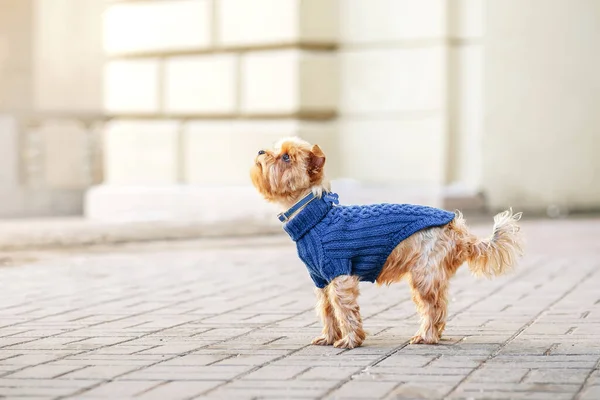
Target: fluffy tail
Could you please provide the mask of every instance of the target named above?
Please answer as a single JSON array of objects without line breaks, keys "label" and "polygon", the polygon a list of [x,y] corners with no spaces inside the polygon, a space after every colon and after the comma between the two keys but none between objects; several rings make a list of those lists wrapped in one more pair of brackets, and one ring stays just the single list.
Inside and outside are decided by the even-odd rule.
[{"label": "fluffy tail", "polygon": [[512,209],[499,213],[494,218],[493,232],[491,236],[485,239],[481,239],[471,236],[467,249],[467,261],[469,268],[474,275],[479,276],[484,276],[488,278],[501,275],[508,271],[513,267],[517,260],[523,253],[523,245],[519,227],[517,223],[520,220],[522,213],[513,214]]}]

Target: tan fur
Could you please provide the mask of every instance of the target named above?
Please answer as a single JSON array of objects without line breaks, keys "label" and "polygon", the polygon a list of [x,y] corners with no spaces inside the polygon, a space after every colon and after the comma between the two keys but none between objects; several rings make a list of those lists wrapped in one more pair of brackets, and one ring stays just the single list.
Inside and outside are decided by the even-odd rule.
[{"label": "tan fur", "polygon": [[334,343],[334,347],[351,349],[361,345],[365,339],[366,335],[362,327],[362,319],[360,313],[360,308],[357,301],[359,293],[359,279],[355,276],[339,276],[332,281],[325,289],[327,291],[328,299],[333,309],[336,321],[341,332],[341,339]]},{"label": "tan fur", "polygon": [[[508,272],[522,253],[522,241],[517,223],[521,216],[509,210],[495,216],[492,235],[484,239],[478,238],[470,232],[461,213],[457,212],[456,218],[445,226],[426,229],[416,233],[399,244],[389,256],[376,281],[378,285],[389,285],[406,278],[411,288],[413,300],[421,317],[421,326],[410,342],[434,344],[439,342],[446,323],[448,301],[447,296],[449,282],[461,265],[466,262],[474,275],[491,278]],[[329,190],[329,186],[324,177],[325,156],[320,148],[297,138],[289,138],[279,142],[274,149],[257,156],[251,174],[253,184],[268,201],[279,203],[284,211],[311,191],[320,196],[324,190]],[[317,289],[317,312],[323,324],[322,335],[313,340],[313,344],[334,346],[344,348],[353,348],[362,344],[365,338],[359,306],[357,300],[359,293],[359,278],[355,276],[339,276],[323,289]],[[282,161],[283,154],[288,154],[291,160],[287,163]]]},{"label": "tan fur", "polygon": [[318,288],[316,288],[315,292],[317,296],[317,301],[315,309],[323,325],[322,334],[314,339],[313,339],[312,344],[319,345],[330,345],[332,344],[341,338],[341,332],[338,324],[335,318],[333,307],[328,297],[327,290]]},{"label": "tan fur", "polygon": [[[252,182],[265,199],[271,202],[277,202],[287,209],[292,205],[311,191],[320,196],[324,190],[330,188],[324,179],[324,170],[325,156],[319,146],[312,146],[308,143],[296,137],[281,140],[272,150],[262,150],[266,153],[255,157],[255,163],[250,172]],[[290,162],[284,162],[282,157],[286,153],[290,158]]]}]

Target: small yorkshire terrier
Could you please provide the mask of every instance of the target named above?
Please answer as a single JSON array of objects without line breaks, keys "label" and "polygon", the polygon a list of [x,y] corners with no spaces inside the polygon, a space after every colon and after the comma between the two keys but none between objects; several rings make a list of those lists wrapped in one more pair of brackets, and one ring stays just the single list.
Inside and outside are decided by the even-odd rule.
[{"label": "small yorkshire terrier", "polygon": [[284,211],[278,215],[286,231],[296,243],[299,257],[305,264],[316,287],[317,303],[316,310],[323,324],[322,334],[311,342],[316,345],[332,345],[339,348],[351,349],[361,345],[365,339],[357,297],[359,293],[359,280],[389,285],[406,278],[411,288],[413,300],[421,317],[421,326],[410,343],[437,344],[446,326],[448,282],[465,260],[473,274],[490,278],[509,271],[523,251],[518,222],[522,213],[514,214],[509,210],[495,216],[492,236],[486,239],[478,238],[470,232],[460,212],[452,213],[432,207],[404,204],[381,204],[361,206],[338,206],[337,194],[331,192],[324,173],[325,155],[320,148],[296,137],[280,140],[272,149],[260,150],[251,169],[251,177],[253,184],[266,200],[279,204]]}]

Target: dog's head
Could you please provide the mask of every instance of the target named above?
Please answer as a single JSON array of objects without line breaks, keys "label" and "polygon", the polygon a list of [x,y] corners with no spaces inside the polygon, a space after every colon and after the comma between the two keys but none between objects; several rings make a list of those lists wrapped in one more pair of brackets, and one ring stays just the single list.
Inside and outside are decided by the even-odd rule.
[{"label": "dog's head", "polygon": [[311,190],[321,188],[324,183],[324,173],[325,155],[318,145],[312,145],[297,137],[281,139],[272,149],[261,149],[256,156],[251,171],[251,177],[253,184],[262,195],[269,201],[285,204],[294,203]]}]

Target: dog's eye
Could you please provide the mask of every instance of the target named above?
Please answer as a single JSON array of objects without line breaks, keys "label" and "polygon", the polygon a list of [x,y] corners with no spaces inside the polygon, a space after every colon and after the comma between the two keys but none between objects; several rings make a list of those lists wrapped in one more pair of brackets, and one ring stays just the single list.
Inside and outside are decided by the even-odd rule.
[{"label": "dog's eye", "polygon": [[287,163],[288,162],[290,161],[290,158],[288,154],[283,154],[281,157],[283,161]]},{"label": "dog's eye", "polygon": [[262,155],[266,153],[265,152],[264,150],[259,150],[258,153],[258,155]]}]

